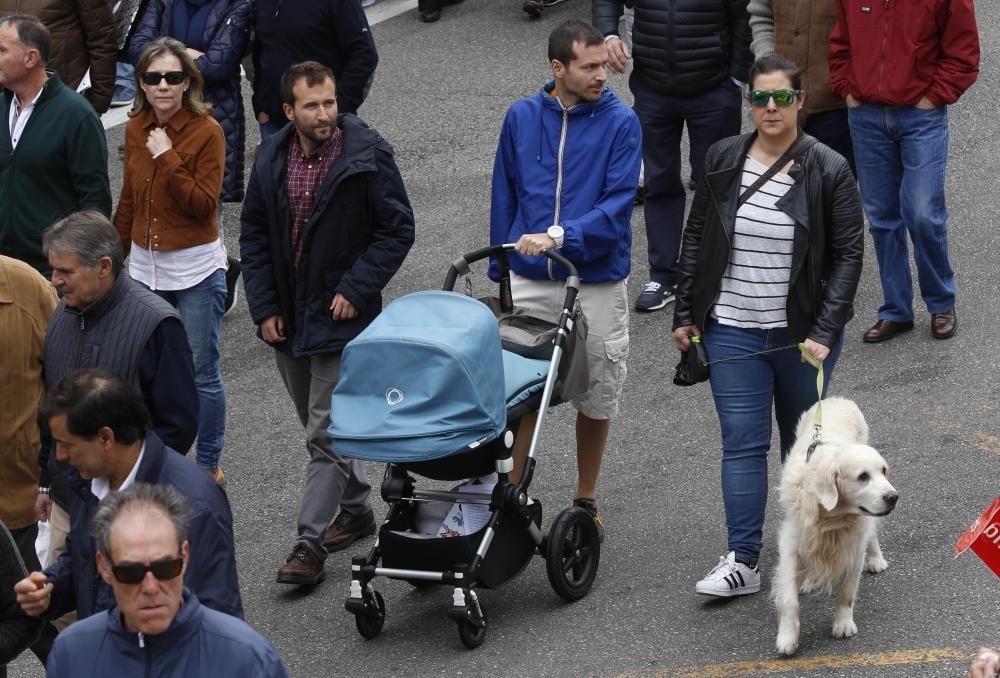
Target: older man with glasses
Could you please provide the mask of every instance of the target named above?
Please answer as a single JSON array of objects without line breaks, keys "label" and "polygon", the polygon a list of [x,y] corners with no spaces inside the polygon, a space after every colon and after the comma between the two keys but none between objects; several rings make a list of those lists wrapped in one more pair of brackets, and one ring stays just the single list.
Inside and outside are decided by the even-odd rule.
[{"label": "older man with glasses", "polygon": [[202,606],[197,596],[184,586],[184,576],[191,561],[192,545],[188,540],[190,511],[186,499],[171,486],[137,483],[104,499],[94,515],[93,532],[97,545],[96,564],[102,580],[114,591],[115,608],[73,625],[57,639],[47,666],[48,677],[72,676],[76,678],[95,676],[157,675],[163,678],[192,676],[286,678],[288,673],[272,645],[243,621]]}]

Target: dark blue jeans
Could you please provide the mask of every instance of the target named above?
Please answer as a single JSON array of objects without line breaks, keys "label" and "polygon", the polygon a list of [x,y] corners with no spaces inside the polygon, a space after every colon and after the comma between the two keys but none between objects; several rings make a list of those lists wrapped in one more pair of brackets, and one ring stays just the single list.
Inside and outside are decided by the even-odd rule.
[{"label": "dark blue jeans", "polygon": [[[794,441],[795,429],[801,415],[817,401],[816,369],[802,361],[800,351],[794,347],[772,353],[714,364],[710,368],[710,381],[721,428],[723,452],[721,474],[729,550],[734,551],[738,560],[755,561],[762,547],[762,533],[767,497],[767,458],[772,436],[772,406],[778,425],[782,460]],[[786,328],[766,330],[735,328],[710,320],[702,333],[708,360],[712,361],[792,345]],[[843,343],[842,337],[824,362],[824,396]]]},{"label": "dark blue jeans", "polygon": [[650,280],[671,286],[676,284],[677,264],[684,221],[686,190],[681,174],[681,143],[683,128],[687,125],[693,179],[699,182],[704,172],[704,159],[709,146],[722,138],[739,134],[741,127],[742,90],[727,77],[723,83],[700,95],[682,96],[668,96],[654,90],[642,82],[633,71],[629,83],[635,99],[634,109],[640,121],[642,132],[645,196],[643,208],[646,226]]},{"label": "dark blue jeans", "polygon": [[809,115],[804,126],[803,130],[843,156],[848,162],[853,173],[857,176],[853,146],[847,109],[843,108]]},{"label": "dark blue jeans", "polygon": [[224,440],[227,404],[221,373],[219,345],[221,326],[227,292],[224,270],[218,269],[198,284],[186,290],[170,291],[156,290],[157,294],[176,307],[182,319],[192,352],[195,382],[199,397],[199,416],[196,455],[196,462],[205,469],[218,467]]},{"label": "dark blue jeans", "polygon": [[913,295],[907,238],[912,240],[920,292],[928,311],[933,314],[949,311],[955,307],[956,286],[948,251],[947,222],[948,214],[945,203],[945,179],[949,136],[947,107],[925,110],[910,106],[893,107],[864,104],[848,110],[863,205],[868,217],[877,259],[884,300],[877,318],[899,322],[913,320]]}]

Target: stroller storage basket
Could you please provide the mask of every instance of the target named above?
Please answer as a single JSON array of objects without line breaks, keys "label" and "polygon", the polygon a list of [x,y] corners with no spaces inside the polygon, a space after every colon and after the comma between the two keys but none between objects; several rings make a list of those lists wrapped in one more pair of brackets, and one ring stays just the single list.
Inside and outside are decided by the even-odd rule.
[{"label": "stroller storage basket", "polygon": [[[379,535],[383,567],[432,571],[453,571],[467,566],[472,560],[484,536],[485,528],[471,534],[444,538],[409,534],[404,531],[413,528],[413,510],[399,512],[380,528]],[[497,525],[490,550],[480,567],[478,583],[485,588],[496,588],[517,576],[528,564],[535,551],[535,545],[522,524],[513,516],[506,516]],[[527,510],[536,526],[540,526],[542,513],[541,502],[535,501]]]}]

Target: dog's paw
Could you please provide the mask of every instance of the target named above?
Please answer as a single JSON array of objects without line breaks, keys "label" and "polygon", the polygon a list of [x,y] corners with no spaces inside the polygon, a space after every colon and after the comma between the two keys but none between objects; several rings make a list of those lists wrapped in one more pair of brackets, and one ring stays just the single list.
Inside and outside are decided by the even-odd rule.
[{"label": "dog's paw", "polygon": [[776,648],[778,653],[784,656],[791,656],[796,653],[798,645],[798,637],[796,634],[790,633],[779,632],[776,642]]},{"label": "dog's paw", "polygon": [[870,573],[879,573],[885,571],[888,567],[888,562],[881,554],[876,556],[867,556],[865,560],[865,570]]},{"label": "dog's paw", "polygon": [[849,638],[855,636],[857,633],[857,627],[853,619],[836,619],[833,624],[831,635],[835,638]]},{"label": "dog's paw", "polygon": [[776,648],[779,654],[786,656],[794,655],[797,650],[799,639],[799,626],[797,617],[791,617],[793,618],[780,620],[776,642]]}]

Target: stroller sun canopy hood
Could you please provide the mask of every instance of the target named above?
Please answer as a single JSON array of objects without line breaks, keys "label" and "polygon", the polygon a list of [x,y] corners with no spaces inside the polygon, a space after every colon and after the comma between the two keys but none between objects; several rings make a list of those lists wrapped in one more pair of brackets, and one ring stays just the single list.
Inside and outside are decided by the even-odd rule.
[{"label": "stroller sun canopy hood", "polygon": [[391,303],[369,326],[343,349],[340,378],[332,396],[330,434],[334,451],[346,457],[373,461],[401,463],[430,460],[465,451],[468,447],[494,439],[504,431],[506,423],[505,389],[500,336],[495,314],[481,302],[454,292],[429,291],[410,294]]}]

